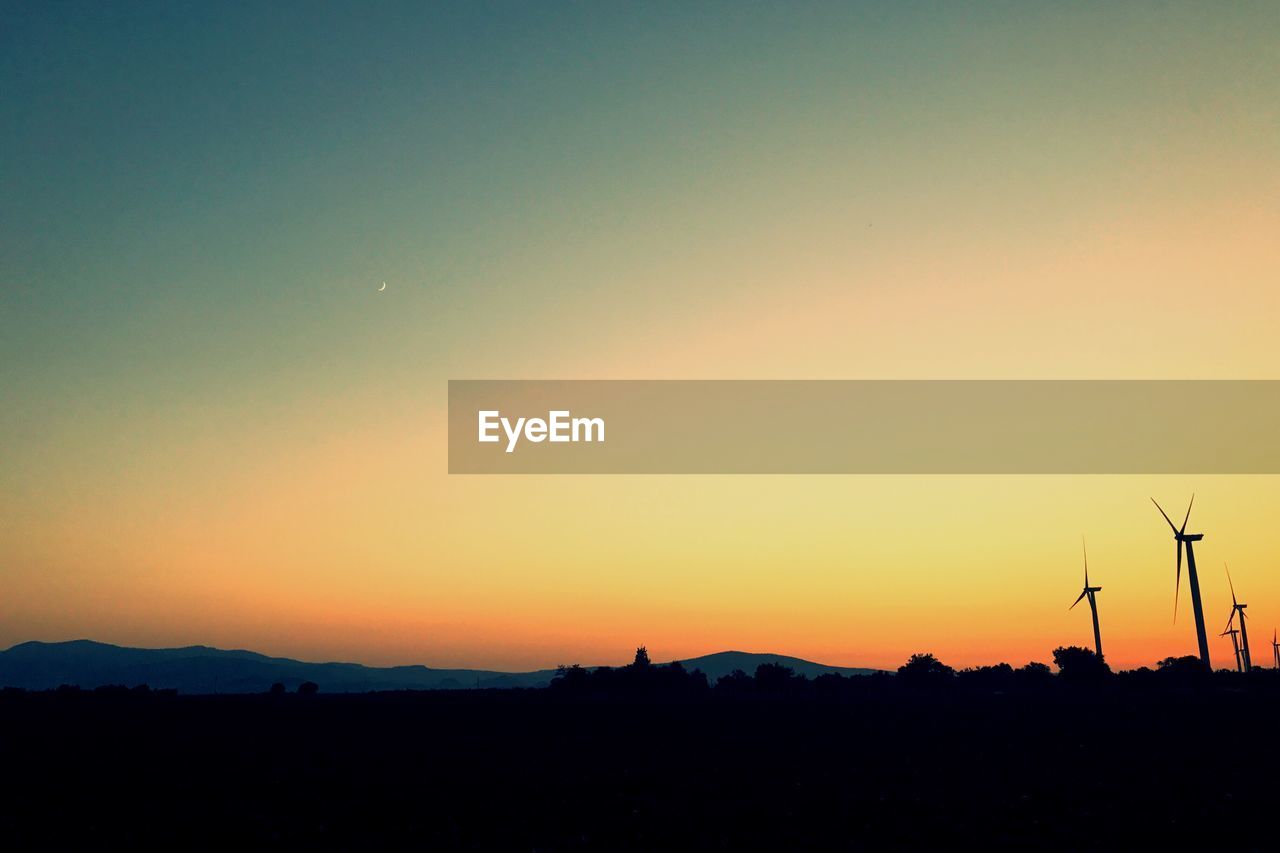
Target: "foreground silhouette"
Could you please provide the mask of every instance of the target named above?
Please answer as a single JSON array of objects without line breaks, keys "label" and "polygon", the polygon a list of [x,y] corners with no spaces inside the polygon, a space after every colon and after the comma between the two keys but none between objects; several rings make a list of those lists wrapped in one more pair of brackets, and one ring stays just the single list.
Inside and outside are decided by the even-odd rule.
[{"label": "foreground silhouette", "polygon": [[561,668],[549,689],[477,690],[334,694],[322,685],[272,686],[257,695],[190,696],[138,687],[0,692],[0,826],[13,848],[108,842],[141,845],[304,843],[356,848],[408,840],[431,849],[642,850],[700,848],[783,850],[810,847],[934,848],[976,844],[991,848],[1220,845],[1224,826],[1245,849],[1271,845],[1269,772],[1280,752],[1271,738],[1254,738],[1249,762],[1224,762],[1211,750],[1169,750],[1188,727],[1265,733],[1280,702],[1280,681],[1274,670],[1208,673],[1196,657],[1168,658],[1155,668],[1113,674],[1091,649],[1065,647],[1055,651],[1059,674],[1044,664],[953,669],[926,652],[913,656],[895,675],[806,677],[771,663],[709,682],[702,673],[653,663],[643,648],[625,668]]}]

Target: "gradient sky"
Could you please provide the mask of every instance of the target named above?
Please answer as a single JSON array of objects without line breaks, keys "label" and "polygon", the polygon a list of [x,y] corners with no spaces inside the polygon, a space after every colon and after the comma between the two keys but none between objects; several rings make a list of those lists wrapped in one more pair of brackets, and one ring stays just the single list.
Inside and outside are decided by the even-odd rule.
[{"label": "gradient sky", "polygon": [[[889,667],[926,648],[954,665],[1049,658],[1053,646],[1091,641],[1088,612],[1066,610],[1081,588],[1080,535],[1087,534],[1109,660],[1125,667],[1195,650],[1188,598],[1173,625],[1173,541],[1147,495],[1180,516],[1193,489],[1206,613],[1215,636],[1229,615],[1224,559],[1248,608],[1257,661],[1280,618],[1280,477],[451,477],[446,474],[445,409],[448,378],[1280,378],[1280,5],[1273,3],[746,4],[1,3],[0,69],[0,644],[85,637],[134,645],[214,644],[306,658],[518,669],[573,663],[622,663],[641,642],[660,660],[732,648],[793,654],[830,663]],[[1213,637],[1215,662],[1227,665],[1230,643]]]}]

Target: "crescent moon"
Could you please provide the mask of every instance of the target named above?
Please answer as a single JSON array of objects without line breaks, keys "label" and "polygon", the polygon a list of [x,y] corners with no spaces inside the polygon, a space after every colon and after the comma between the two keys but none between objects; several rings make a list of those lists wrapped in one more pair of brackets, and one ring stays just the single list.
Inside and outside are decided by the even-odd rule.
[{"label": "crescent moon", "polygon": [[387,285],[385,281],[383,281],[380,288],[379,287],[378,292],[386,291],[385,290],[387,286]]}]

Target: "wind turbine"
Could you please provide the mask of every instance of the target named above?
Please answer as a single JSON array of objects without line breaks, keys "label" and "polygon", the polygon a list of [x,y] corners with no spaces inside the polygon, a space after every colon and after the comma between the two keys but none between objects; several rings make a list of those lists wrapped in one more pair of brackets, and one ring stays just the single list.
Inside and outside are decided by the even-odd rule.
[{"label": "wind turbine", "polygon": [[1276,670],[1280,672],[1280,639],[1278,639],[1276,630],[1273,628],[1273,642],[1272,640],[1274,662]]},{"label": "wind turbine", "polygon": [[1219,636],[1231,636],[1232,643],[1238,672],[1244,672],[1243,668],[1240,645],[1238,640],[1239,630],[1231,627],[1229,622],[1228,629]]},{"label": "wind turbine", "polygon": [[1103,655],[1096,598],[1096,593],[1103,588],[1090,586],[1087,565],[1087,550],[1082,536],[1082,549],[1084,560],[1084,572],[1085,578],[1083,591],[1068,610],[1073,609],[1083,599],[1087,597],[1092,613],[1096,655],[1100,661]]},{"label": "wind turbine", "polygon": [[1223,567],[1226,571],[1232,595],[1233,602],[1231,616],[1228,624],[1228,628],[1238,612],[1240,619],[1239,628],[1243,659],[1243,667],[1242,671],[1247,672],[1251,670],[1251,659],[1248,641],[1245,610],[1248,604],[1238,603],[1229,571],[1225,562]]},{"label": "wind turbine", "polygon": [[1184,547],[1187,555],[1189,583],[1195,619],[1200,658],[1207,669],[1212,669],[1210,660],[1202,606],[1193,548],[1193,543],[1202,539],[1204,534],[1185,534],[1186,527],[1194,500],[1193,494],[1181,529],[1177,528],[1158,503],[1151,499],[1174,533],[1177,562],[1177,574],[1175,584],[1175,605],[1174,618],[1176,622],[1178,595],[1180,584],[1182,557]]}]

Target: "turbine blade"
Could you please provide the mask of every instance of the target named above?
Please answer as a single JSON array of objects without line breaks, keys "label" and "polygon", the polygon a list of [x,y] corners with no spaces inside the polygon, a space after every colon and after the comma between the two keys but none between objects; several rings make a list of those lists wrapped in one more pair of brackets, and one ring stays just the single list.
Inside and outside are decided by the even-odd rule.
[{"label": "turbine blade", "polygon": [[1082,534],[1082,550],[1084,561],[1085,585],[1087,587],[1089,586],[1089,582],[1087,558],[1087,548],[1085,545],[1085,540]]},{"label": "turbine blade", "polygon": [[1077,599],[1073,603],[1069,608],[1069,610],[1074,609],[1075,606],[1084,598],[1087,593],[1087,588],[1085,592],[1084,590]]},{"label": "turbine blade", "polygon": [[1189,515],[1192,507],[1194,503],[1195,496],[1194,493],[1189,503],[1186,515],[1183,523],[1179,533],[1184,533],[1189,519]]},{"label": "turbine blade", "polygon": [[1157,508],[1175,534],[1177,534],[1178,530],[1167,514],[1158,503],[1151,497],[1152,502]]},{"label": "turbine blade", "polygon": [[1226,562],[1224,562],[1224,569],[1226,572],[1228,579],[1233,601],[1233,605],[1237,604],[1237,601],[1232,581],[1230,574],[1229,569]]}]

